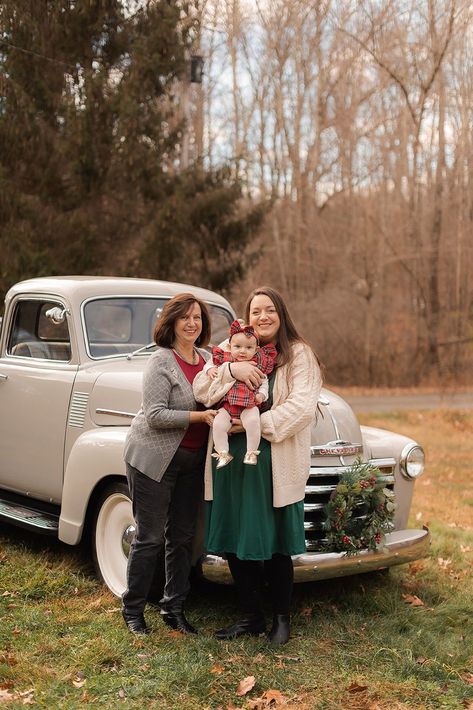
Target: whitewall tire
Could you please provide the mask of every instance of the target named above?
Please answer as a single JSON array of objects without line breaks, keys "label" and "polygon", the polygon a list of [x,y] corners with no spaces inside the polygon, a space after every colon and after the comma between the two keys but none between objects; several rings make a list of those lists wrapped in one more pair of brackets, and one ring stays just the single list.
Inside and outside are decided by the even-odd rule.
[{"label": "whitewall tire", "polygon": [[118,598],[122,595],[126,587],[126,574],[128,554],[135,530],[135,526],[132,511],[132,506],[126,482],[113,482],[105,488],[97,502],[92,523],[92,550],[94,563],[98,577]]}]

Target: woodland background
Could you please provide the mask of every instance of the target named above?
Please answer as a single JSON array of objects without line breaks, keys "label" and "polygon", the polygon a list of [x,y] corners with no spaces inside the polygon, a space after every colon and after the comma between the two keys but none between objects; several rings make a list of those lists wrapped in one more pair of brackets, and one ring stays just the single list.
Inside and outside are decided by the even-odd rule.
[{"label": "woodland background", "polygon": [[[253,285],[269,283],[283,292],[301,330],[320,355],[330,383],[368,385],[470,384],[473,373],[473,6],[471,0],[224,0],[121,2],[116,0],[3,0],[0,13],[0,292],[22,277],[66,273],[122,274],[188,281],[224,292],[238,308]],[[205,57],[203,84],[189,83],[190,54]]]}]

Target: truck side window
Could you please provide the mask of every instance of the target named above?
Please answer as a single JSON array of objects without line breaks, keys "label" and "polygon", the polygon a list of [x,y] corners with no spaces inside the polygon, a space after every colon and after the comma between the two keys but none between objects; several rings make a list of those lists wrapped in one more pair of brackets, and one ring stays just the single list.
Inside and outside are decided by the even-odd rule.
[{"label": "truck side window", "polygon": [[65,307],[59,303],[37,299],[31,300],[20,300],[15,308],[13,323],[7,349],[8,355],[37,359],[68,362],[71,357],[70,335],[66,318],[60,319]]}]

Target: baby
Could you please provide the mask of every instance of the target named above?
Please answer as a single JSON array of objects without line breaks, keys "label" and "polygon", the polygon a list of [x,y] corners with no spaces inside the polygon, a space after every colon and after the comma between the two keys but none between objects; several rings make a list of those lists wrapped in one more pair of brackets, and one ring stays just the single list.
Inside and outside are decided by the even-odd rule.
[{"label": "baby", "polygon": [[251,361],[255,363],[265,376],[258,390],[251,390],[244,382],[236,381],[227,393],[221,402],[221,407],[213,422],[213,438],[215,450],[212,456],[218,459],[216,468],[221,468],[229,463],[234,457],[229,453],[228,432],[232,424],[232,418],[239,418],[246,432],[247,440],[247,451],[243,460],[245,464],[256,465],[259,452],[258,448],[261,437],[261,427],[258,407],[268,399],[268,382],[267,375],[273,371],[277,353],[276,348],[271,344],[258,348],[258,339],[252,326],[242,325],[240,321],[236,320],[231,324],[228,350],[224,350],[218,347],[213,348],[213,364],[205,368],[208,376],[212,378],[217,377],[217,367],[223,363],[235,363],[245,361]]}]

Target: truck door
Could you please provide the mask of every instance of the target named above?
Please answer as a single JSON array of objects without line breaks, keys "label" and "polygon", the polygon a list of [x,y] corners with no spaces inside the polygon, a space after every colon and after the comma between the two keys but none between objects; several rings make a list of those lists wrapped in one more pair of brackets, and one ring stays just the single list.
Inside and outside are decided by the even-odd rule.
[{"label": "truck door", "polygon": [[19,297],[13,307],[13,316],[2,326],[10,330],[4,339],[0,360],[0,487],[46,501],[60,502],[63,474],[64,442],[69,404],[73,385],[78,366],[77,356],[73,351],[65,305],[58,300],[47,297]]}]

